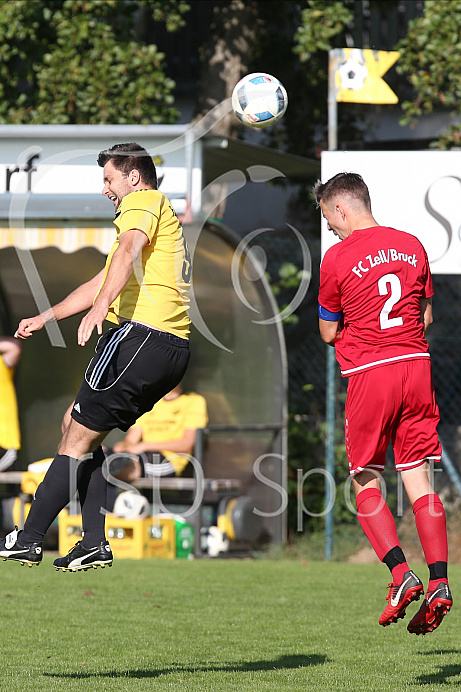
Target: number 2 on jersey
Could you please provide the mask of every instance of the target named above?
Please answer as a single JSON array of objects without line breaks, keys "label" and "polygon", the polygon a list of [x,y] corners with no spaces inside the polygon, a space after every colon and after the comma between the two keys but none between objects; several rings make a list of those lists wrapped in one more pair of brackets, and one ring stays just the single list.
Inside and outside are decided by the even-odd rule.
[{"label": "number 2 on jersey", "polygon": [[381,329],[385,329],[403,325],[403,321],[402,317],[398,317],[390,318],[389,316],[393,308],[400,299],[402,294],[401,287],[401,283],[398,277],[394,274],[387,274],[378,279],[378,284],[379,294],[382,296],[389,295],[389,297],[384,304],[379,316]]}]

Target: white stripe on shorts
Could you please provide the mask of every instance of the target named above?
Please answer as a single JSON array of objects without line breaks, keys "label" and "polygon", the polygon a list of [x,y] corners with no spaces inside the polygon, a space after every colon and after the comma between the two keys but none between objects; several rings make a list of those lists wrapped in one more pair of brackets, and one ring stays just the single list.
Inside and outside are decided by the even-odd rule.
[{"label": "white stripe on shorts", "polygon": [[131,323],[126,323],[115,332],[110,340],[108,341],[99,361],[94,370],[89,380],[87,380],[90,387],[96,389],[104,373],[104,371],[114,352],[120,342],[132,328]]}]

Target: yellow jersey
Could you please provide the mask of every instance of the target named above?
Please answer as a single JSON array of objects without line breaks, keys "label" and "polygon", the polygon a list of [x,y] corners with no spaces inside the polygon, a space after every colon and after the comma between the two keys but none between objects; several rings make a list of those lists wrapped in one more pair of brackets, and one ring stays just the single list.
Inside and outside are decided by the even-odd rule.
[{"label": "yellow jersey", "polygon": [[123,232],[134,229],[139,229],[145,233],[149,241],[140,254],[126,285],[110,307],[107,319],[116,323],[118,317],[141,322],[183,338],[189,338],[190,320],[188,315],[191,272],[190,256],[180,223],[166,196],[158,190],[139,190],[126,195],[116,211],[114,222],[117,232],[117,236],[106,261],[104,279],[107,274],[112,257],[119,245],[120,236]]},{"label": "yellow jersey", "polygon": [[[208,422],[207,406],[205,398],[197,393],[192,392],[182,394],[174,399],[168,400],[162,399],[148,412],[142,415],[136,422],[134,427],[140,427],[142,431],[142,441],[147,442],[159,442],[180,439],[186,429],[196,429],[205,427]],[[166,457],[175,469],[177,476],[183,471],[188,462],[187,457],[183,457],[179,453],[161,450],[161,454]]]},{"label": "yellow jersey", "polygon": [[21,445],[16,393],[14,383],[14,377],[15,369],[7,366],[0,355],[0,446],[6,449],[14,449],[19,450]]}]

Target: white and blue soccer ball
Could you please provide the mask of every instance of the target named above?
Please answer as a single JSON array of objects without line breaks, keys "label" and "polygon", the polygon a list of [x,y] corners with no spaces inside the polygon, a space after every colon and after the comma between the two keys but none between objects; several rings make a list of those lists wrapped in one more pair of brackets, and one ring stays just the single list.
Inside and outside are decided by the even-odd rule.
[{"label": "white and blue soccer ball", "polygon": [[148,516],[150,513],[149,503],[146,497],[137,491],[129,490],[120,493],[117,497],[114,504],[113,513],[115,516],[126,519],[139,519]]},{"label": "white and blue soccer ball", "polygon": [[232,109],[241,122],[253,128],[263,128],[274,124],[280,120],[286,111],[288,103],[287,92],[279,80],[267,73],[253,73],[243,77],[235,86],[232,95]]}]

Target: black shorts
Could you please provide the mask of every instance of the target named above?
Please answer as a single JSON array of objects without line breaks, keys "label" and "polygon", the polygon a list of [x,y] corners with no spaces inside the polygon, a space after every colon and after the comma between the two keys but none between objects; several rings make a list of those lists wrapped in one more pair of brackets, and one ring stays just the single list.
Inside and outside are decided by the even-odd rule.
[{"label": "black shorts", "polygon": [[75,420],[91,430],[100,431],[109,431],[117,427],[126,432],[143,413],[147,412],[166,394],[179,384],[185,373],[190,356],[188,340],[135,323],[125,322],[121,326],[111,329],[98,340],[95,355],[87,367],[85,377],[75,401],[71,414]]}]

